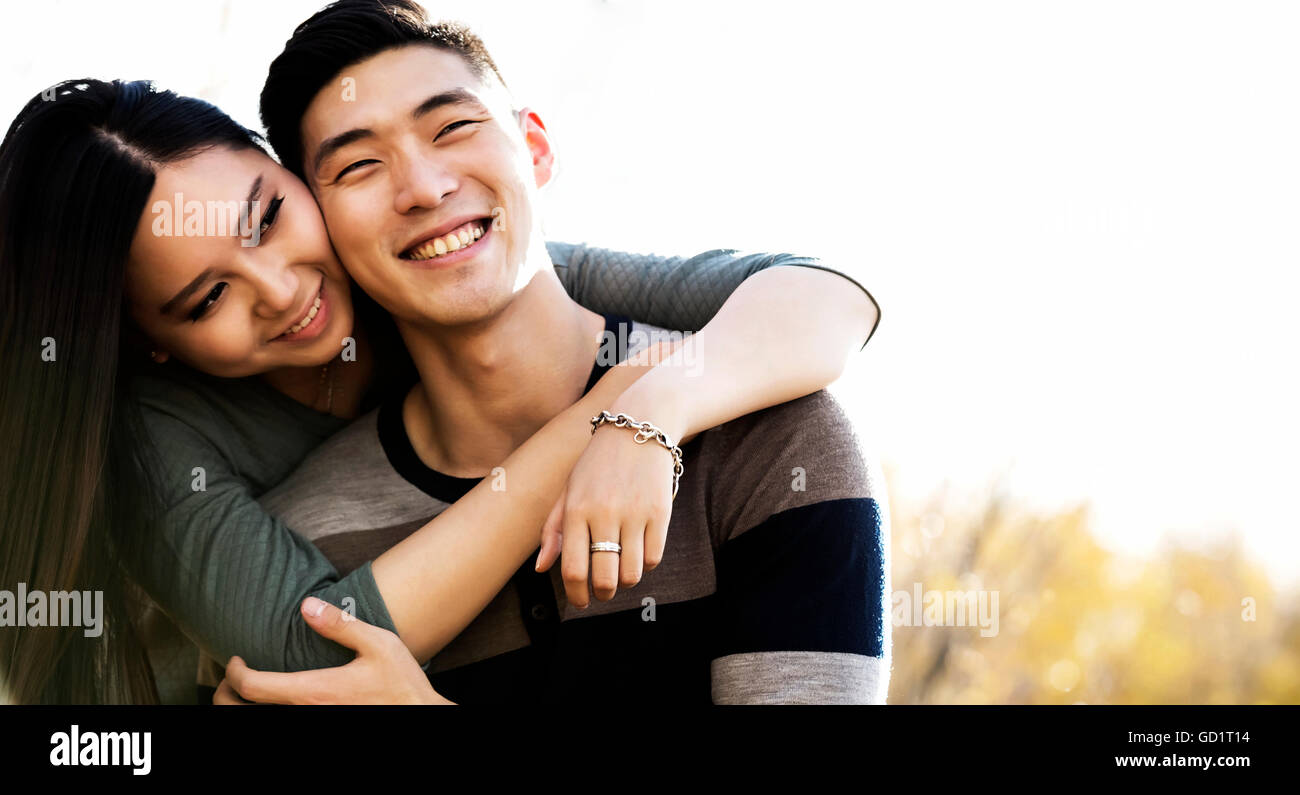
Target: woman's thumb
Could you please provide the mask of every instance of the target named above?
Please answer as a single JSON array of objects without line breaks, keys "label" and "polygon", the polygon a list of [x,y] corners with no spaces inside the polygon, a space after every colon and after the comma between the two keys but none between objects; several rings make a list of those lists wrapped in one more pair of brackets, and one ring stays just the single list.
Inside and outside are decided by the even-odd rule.
[{"label": "woman's thumb", "polygon": [[352,615],[325,601],[310,595],[302,603],[301,610],[304,618],[312,629],[322,636],[354,650],[360,652],[366,644],[366,629],[371,626],[358,620]]},{"label": "woman's thumb", "polygon": [[534,569],[539,572],[547,571],[558,558],[562,545],[562,522],[567,491],[567,486],[553,507],[542,528],[540,543],[540,549]]}]

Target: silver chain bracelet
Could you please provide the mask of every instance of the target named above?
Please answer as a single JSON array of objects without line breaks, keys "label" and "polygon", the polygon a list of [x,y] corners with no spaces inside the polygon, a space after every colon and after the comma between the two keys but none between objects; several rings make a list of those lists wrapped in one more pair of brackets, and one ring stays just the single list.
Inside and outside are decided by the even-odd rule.
[{"label": "silver chain bracelet", "polygon": [[623,413],[615,415],[607,411],[603,411],[592,419],[592,435],[602,424],[611,423],[616,427],[636,429],[634,441],[639,444],[644,444],[653,439],[657,441],[673,455],[674,464],[672,498],[677,497],[680,477],[684,471],[682,451],[661,429],[649,422],[639,422]]}]

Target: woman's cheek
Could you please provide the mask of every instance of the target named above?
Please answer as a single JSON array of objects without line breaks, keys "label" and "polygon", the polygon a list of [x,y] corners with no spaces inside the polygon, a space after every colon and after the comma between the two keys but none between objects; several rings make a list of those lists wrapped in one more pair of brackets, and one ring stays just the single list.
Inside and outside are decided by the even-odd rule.
[{"label": "woman's cheek", "polygon": [[253,361],[254,348],[248,328],[224,327],[220,329],[214,328],[197,338],[191,348],[191,365],[204,372],[221,377],[235,378],[251,375],[256,366]]}]

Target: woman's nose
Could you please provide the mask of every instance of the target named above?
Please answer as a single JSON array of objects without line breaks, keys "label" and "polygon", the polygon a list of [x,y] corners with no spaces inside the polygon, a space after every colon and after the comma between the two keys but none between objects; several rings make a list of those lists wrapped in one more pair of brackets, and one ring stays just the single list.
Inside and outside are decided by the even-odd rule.
[{"label": "woman's nose", "polygon": [[263,318],[274,319],[295,308],[300,298],[300,280],[292,268],[285,262],[265,262],[251,261],[247,269],[249,281],[254,287],[256,296],[255,311]]}]

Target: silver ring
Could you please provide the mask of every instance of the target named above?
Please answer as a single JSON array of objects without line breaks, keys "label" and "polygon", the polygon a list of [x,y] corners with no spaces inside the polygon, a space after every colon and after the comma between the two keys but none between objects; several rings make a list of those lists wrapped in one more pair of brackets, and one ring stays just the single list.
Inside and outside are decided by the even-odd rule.
[{"label": "silver ring", "polygon": [[606,552],[621,553],[621,545],[616,542],[593,542],[590,546],[590,552]]}]

